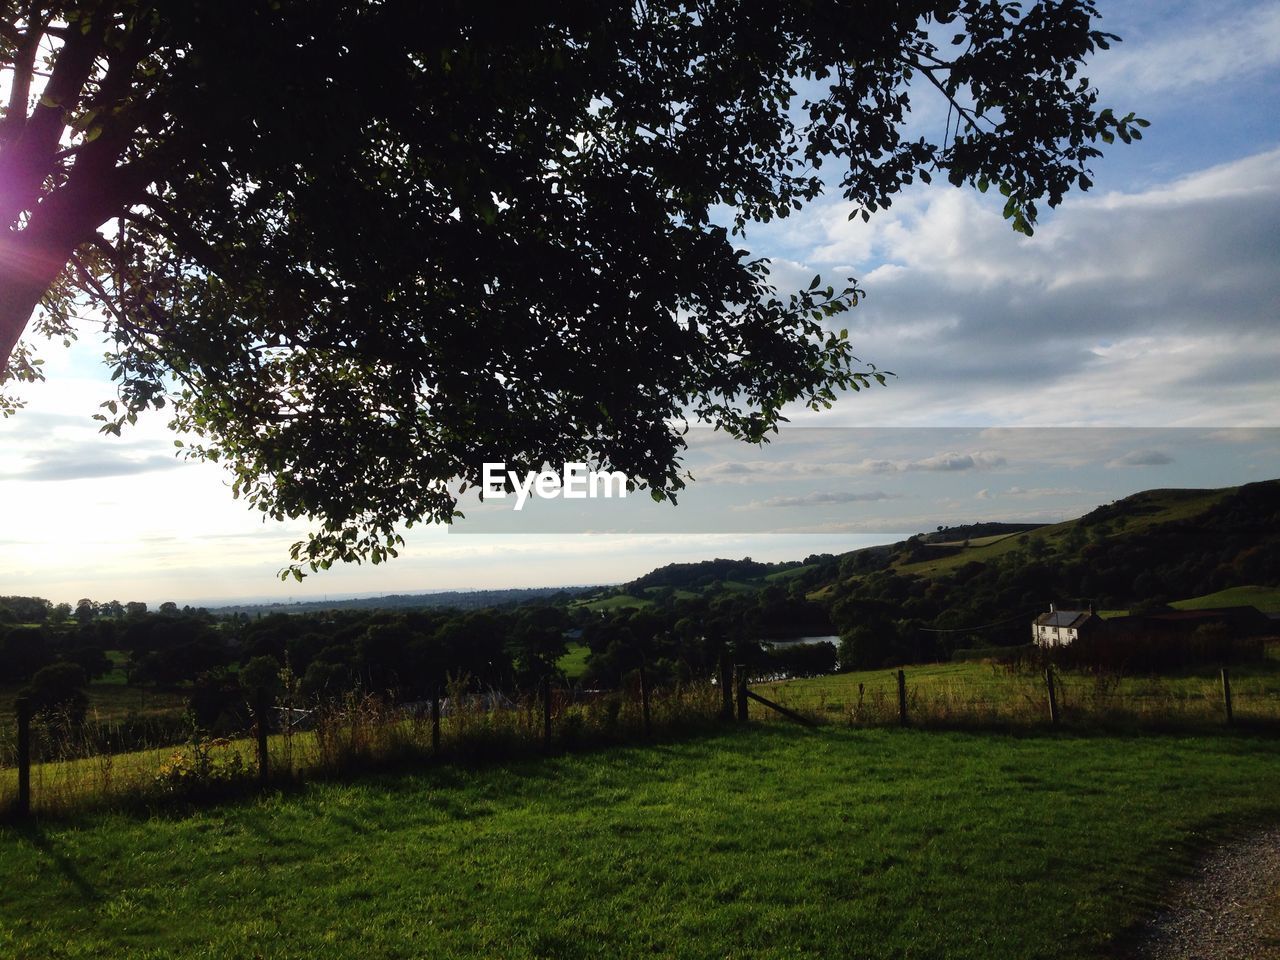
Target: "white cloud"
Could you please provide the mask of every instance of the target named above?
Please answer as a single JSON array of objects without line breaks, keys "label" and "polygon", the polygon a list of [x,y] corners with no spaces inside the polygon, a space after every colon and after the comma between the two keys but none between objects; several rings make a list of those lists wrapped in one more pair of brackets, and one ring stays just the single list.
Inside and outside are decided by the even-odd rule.
[{"label": "white cloud", "polygon": [[1128,97],[1149,94],[1176,94],[1183,96],[1256,75],[1280,63],[1280,3],[1270,2],[1250,6],[1214,4],[1198,19],[1181,19],[1151,36],[1128,37],[1124,43],[1100,54],[1088,73],[1106,96],[1122,93]]},{"label": "white cloud", "polygon": [[1134,450],[1110,461],[1106,464],[1111,467],[1142,466],[1162,466],[1171,464],[1175,461],[1170,455],[1158,450]]},{"label": "white cloud", "polygon": [[1280,422],[1274,375],[1280,367],[1280,341],[1273,335],[1280,308],[1280,150],[1270,150],[1140,191],[1073,198],[1050,216],[1032,239],[1012,234],[994,199],[937,185],[913,188],[903,200],[868,224],[846,221],[847,205],[833,202],[807,216],[813,238],[810,263],[826,272],[853,269],[869,293],[864,303],[832,324],[848,328],[856,352],[899,375],[889,386],[848,397],[823,421],[886,425],[1270,425]]},{"label": "white cloud", "polygon": [[805,495],[795,496],[777,496],[734,507],[734,511],[752,511],[767,508],[784,508],[825,506],[874,502],[897,499],[899,495],[886,493],[881,491],[862,492],[835,491],[837,492],[816,491]]}]

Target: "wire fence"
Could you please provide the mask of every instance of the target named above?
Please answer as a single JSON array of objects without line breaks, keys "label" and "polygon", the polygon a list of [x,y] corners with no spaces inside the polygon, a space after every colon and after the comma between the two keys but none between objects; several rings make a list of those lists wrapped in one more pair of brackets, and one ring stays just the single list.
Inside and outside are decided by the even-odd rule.
[{"label": "wire fence", "polygon": [[14,717],[0,735],[0,810],[15,816],[44,816],[119,805],[152,806],[174,801],[199,802],[262,786],[347,775],[356,770],[422,762],[503,760],[569,749],[687,735],[734,718],[858,726],[908,726],[920,728],[1209,729],[1280,730],[1280,673],[1234,676],[1226,669],[1214,677],[1139,677],[993,668],[956,675],[926,668],[793,680],[769,680],[748,686],[745,667],[723,672],[713,681],[649,690],[644,682],[632,689],[610,692],[545,686],[518,697],[469,690],[458,684],[429,701],[395,703],[385,697],[349,695],[342,701],[299,706],[275,701],[252,704],[247,725],[214,737],[172,721],[154,726],[155,741],[128,740],[112,725],[77,724],[58,714]]}]

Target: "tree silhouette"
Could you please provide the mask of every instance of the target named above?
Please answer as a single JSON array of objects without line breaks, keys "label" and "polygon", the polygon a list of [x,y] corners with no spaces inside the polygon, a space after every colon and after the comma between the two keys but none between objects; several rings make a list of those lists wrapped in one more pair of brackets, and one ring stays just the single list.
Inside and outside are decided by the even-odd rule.
[{"label": "tree silhouette", "polygon": [[[40,377],[22,332],[71,337],[73,316],[90,307],[103,315],[119,397],[105,405],[103,429],[115,433],[149,407],[174,409],[173,426],[198,438],[190,454],[230,463],[236,493],[273,518],[313,516],[320,529],[293,549],[293,571],[394,554],[401,522],[451,519],[457,506],[444,480],[476,481],[486,459],[523,467],[583,460],[626,472],[662,499],[681,490],[679,421],[693,417],[755,442],[777,427],[785,404],[830,405],[839,392],[884,380],[827,321],[859,299],[855,282],[776,291],[767,266],[735,243],[746,224],[786,216],[820,194],[822,166],[837,166],[839,191],[866,217],[919,177],[1001,190],[1013,228],[1030,233],[1041,200],[1056,205],[1070,187],[1086,188],[1099,141],[1136,138],[1143,121],[1100,108],[1080,64],[1114,38],[1098,30],[1093,0],[1008,4],[961,0],[892,5],[870,0],[572,2],[508,4],[333,0],[85,0],[5,6],[0,18],[0,69],[10,83],[0,136],[0,352],[8,380]],[[944,132],[932,140],[906,133],[913,101],[940,95],[950,110]]]}]

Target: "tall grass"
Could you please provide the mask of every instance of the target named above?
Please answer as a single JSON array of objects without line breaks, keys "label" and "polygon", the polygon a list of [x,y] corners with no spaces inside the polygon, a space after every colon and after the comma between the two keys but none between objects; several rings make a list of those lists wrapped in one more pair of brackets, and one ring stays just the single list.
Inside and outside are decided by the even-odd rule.
[{"label": "tall grass", "polygon": [[[374,695],[351,696],[315,709],[308,729],[286,728],[268,737],[268,771],[273,784],[344,777],[354,772],[435,761],[459,763],[492,762],[536,754],[544,749],[542,703],[536,695],[501,701],[473,694],[459,681],[443,700],[438,747],[434,745],[430,711],[419,704],[409,708]],[[36,724],[38,744],[32,769],[32,807],[37,816],[57,815],[110,806],[151,806],[176,800],[194,802],[252,788],[259,780],[257,745],[251,729],[218,741],[191,730],[184,742],[155,742],[140,750],[103,750],[101,730],[55,722]],[[1055,678],[1060,725],[1067,729],[1216,730],[1225,726],[1221,681],[1211,676],[1143,677],[1057,672]],[[906,669],[906,705],[909,725],[926,728],[1008,729],[1045,727],[1050,723],[1045,674],[1033,669],[964,662]],[[896,672],[884,670],[758,684],[756,692],[819,722],[858,727],[894,726],[900,722]],[[556,751],[641,741],[646,736],[640,701],[632,692],[585,696],[558,689],[551,698],[552,749]],[[655,738],[680,736],[713,726],[719,715],[722,691],[708,683],[653,691],[649,730]],[[1280,670],[1267,668],[1233,679],[1235,721],[1240,727],[1280,729]],[[18,778],[11,749],[0,752],[0,811],[13,807]],[[790,722],[759,704],[751,704],[751,719]]]},{"label": "tall grass", "polygon": [[[437,748],[429,709],[407,709],[377,695],[353,695],[315,709],[309,730],[286,728],[267,737],[269,781],[277,784],[347,776],[354,772],[431,761],[471,763],[526,756],[544,750],[542,701],[530,695],[494,708],[491,699],[470,694],[458,683],[444,702]],[[64,815],[102,807],[147,807],[175,801],[199,801],[249,789],[259,781],[257,742],[251,731],[227,738],[210,738],[193,729],[185,742],[120,753],[92,750],[72,724],[63,728],[61,743],[44,742],[46,723],[32,725],[42,742],[31,769],[31,808],[37,816]],[[622,693],[576,698],[568,691],[552,691],[552,750],[575,749],[639,741],[645,737],[641,703]],[[668,738],[711,726],[717,715],[720,693],[708,685],[689,685],[654,691],[651,699],[650,736]],[[0,768],[0,811],[11,809],[16,801],[18,776],[11,751]]]},{"label": "tall grass", "polygon": [[[1060,723],[1066,727],[1091,728],[1212,729],[1227,722],[1220,675],[1150,676],[1054,671],[1054,681]],[[1048,687],[1043,670],[986,663],[957,663],[905,668],[908,719],[913,725],[947,727],[1004,727],[1049,723]],[[896,671],[883,670],[762,684],[759,691],[783,705],[831,721],[860,727],[899,723]],[[1232,674],[1231,685],[1234,721],[1241,726],[1280,726],[1280,671],[1268,668]]]}]

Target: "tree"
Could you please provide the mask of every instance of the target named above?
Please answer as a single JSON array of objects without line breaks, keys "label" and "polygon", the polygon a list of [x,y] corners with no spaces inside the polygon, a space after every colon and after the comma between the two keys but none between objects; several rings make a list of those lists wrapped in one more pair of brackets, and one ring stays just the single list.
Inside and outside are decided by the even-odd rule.
[{"label": "tree", "polygon": [[[9,380],[37,380],[40,368],[20,337],[34,313],[37,333],[69,338],[73,312],[101,310],[119,392],[100,416],[113,434],[150,407],[174,409],[172,425],[197,437],[188,455],[229,462],[236,492],[270,517],[315,517],[319,530],[294,548],[291,572],[395,554],[401,522],[452,519],[458,506],[444,481],[476,482],[487,459],[522,467],[581,460],[623,471],[662,500],[682,489],[680,422],[692,417],[756,442],[778,427],[785,405],[830,406],[839,392],[885,381],[828,322],[861,296],[854,282],[778,292],[765,263],[734,244],[749,223],[784,217],[821,193],[823,163],[840,164],[839,189],[865,218],[919,177],[1001,189],[1013,228],[1030,234],[1040,201],[1056,205],[1070,188],[1086,189],[1100,142],[1138,138],[1143,121],[1100,108],[1080,64],[1115,38],[1097,29],[1094,0],[1046,0],[1021,6],[965,0],[886,4],[873,0],[575,2],[508,5],[339,0],[200,0],[163,6],[144,0],[35,1],[0,18],[0,67],[11,83],[0,135],[0,354]],[[941,138],[908,136],[907,114],[923,94],[944,97],[949,117]]]},{"label": "tree", "polygon": [[535,606],[523,609],[518,616],[509,638],[508,646],[520,679],[525,682],[536,682],[556,672],[558,660],[565,654],[567,647],[565,632],[570,623],[563,607]]},{"label": "tree", "polygon": [[71,723],[78,724],[83,721],[88,702],[84,689],[88,684],[88,677],[80,665],[65,661],[57,661],[42,668],[33,676],[30,685],[22,690],[22,694],[30,698],[33,710],[40,713],[64,713]]}]

